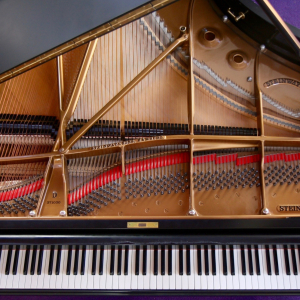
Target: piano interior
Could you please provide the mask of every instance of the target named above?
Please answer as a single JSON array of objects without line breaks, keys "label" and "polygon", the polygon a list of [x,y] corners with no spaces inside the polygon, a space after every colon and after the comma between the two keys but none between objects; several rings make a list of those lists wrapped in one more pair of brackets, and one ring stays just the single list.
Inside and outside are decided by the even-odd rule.
[{"label": "piano interior", "polygon": [[82,44],[71,50],[5,81],[0,84],[0,200],[0,217],[4,219],[98,219],[113,220],[198,219],[283,218],[300,215],[300,181],[299,64],[274,53],[238,29],[230,18],[224,18],[215,1],[199,0],[195,1],[181,0],[161,9],[150,13],[105,34]]}]

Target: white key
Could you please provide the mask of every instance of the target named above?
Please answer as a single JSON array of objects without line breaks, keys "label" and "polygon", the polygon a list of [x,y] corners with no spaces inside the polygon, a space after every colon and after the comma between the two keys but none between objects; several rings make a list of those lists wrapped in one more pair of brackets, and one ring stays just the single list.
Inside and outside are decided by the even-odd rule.
[{"label": "white key", "polygon": [[170,281],[170,289],[175,290],[176,286],[176,256],[175,251],[176,253],[175,247],[173,244],[171,253],[172,257],[172,275],[169,275]]},{"label": "white key", "polygon": [[170,279],[168,273],[168,247],[169,246],[165,245],[165,275],[162,276],[162,281],[163,281],[162,285],[164,290],[166,290],[170,289]]},{"label": "white key", "polygon": [[259,288],[259,284],[258,283],[259,279],[257,274],[256,265],[255,248],[252,244],[251,249],[252,256],[253,268],[252,283],[252,287],[255,291],[256,290]]},{"label": "white key", "polygon": [[228,246],[226,246],[226,250],[227,266],[227,276],[225,276],[226,280],[226,289],[228,290],[232,290],[233,288],[233,283],[234,277],[231,273],[231,266],[230,251],[230,247]]},{"label": "white key", "polygon": [[[21,245],[20,250],[20,258],[18,271],[19,273],[19,281],[18,286],[20,289],[24,289],[25,287],[25,281],[26,277],[23,273],[24,267],[24,263],[26,250],[26,246],[25,245]],[[1,257],[1,263],[2,261],[2,255]],[[42,287],[44,286],[42,285],[41,285]]]},{"label": "white key", "polygon": [[[62,287],[62,280],[63,267],[62,267],[64,259],[64,253],[63,248],[64,250],[64,244],[61,249],[61,254],[59,269],[59,273],[57,276],[56,272],[57,260],[57,256],[56,259],[56,263],[53,267],[53,274],[55,277],[56,287],[54,288],[59,289],[63,288]],[[56,256],[58,253],[58,246],[56,246],[57,251]]]},{"label": "white key", "polygon": [[100,248],[101,247],[97,246],[96,257],[96,262],[95,275],[92,275],[93,285],[94,289],[100,289],[100,285],[101,275],[99,275],[99,271],[100,255]]},{"label": "white key", "polygon": [[0,281],[0,288],[3,289],[6,287],[6,283],[7,277],[5,274],[5,268],[7,257],[8,250],[8,246],[7,245],[3,245],[2,247],[0,264],[0,272],[1,276]]},{"label": "white key", "polygon": [[74,275],[74,270],[75,254],[75,250],[76,246],[74,244],[72,247],[71,265],[70,271],[70,275],[66,275],[68,278],[69,285],[69,289],[75,289],[75,280],[77,275]]},{"label": "white key", "polygon": [[[48,275],[50,278],[50,289],[55,289],[56,285],[56,277],[55,273],[57,257],[57,247],[56,245],[54,249],[53,264],[52,271],[52,275]],[[77,286],[80,287],[80,285]],[[51,250],[50,251],[51,253]]]},{"label": "white key", "polygon": [[[92,251],[89,251],[89,246],[86,246],[85,262],[84,269],[84,275],[81,275],[81,264],[80,267],[81,285],[81,289],[86,289],[87,287],[87,277],[89,260],[90,252]],[[83,251],[82,252],[83,254]]]},{"label": "white key", "polygon": [[93,252],[93,245],[87,247],[87,251],[88,255],[86,259],[86,276],[87,280],[86,289],[88,289],[89,290],[94,288],[94,279],[92,274],[92,270]]},{"label": "white key", "polygon": [[175,254],[176,266],[175,273],[176,271],[175,276],[176,284],[175,289],[177,289],[181,290],[182,288],[182,284],[181,275],[179,275],[179,247],[181,247],[177,245],[172,247],[176,248],[175,249]]},{"label": "white key", "polygon": [[275,267],[274,260],[273,249],[272,245],[269,245],[270,260],[271,264],[272,275],[270,276],[271,278],[271,283],[272,289],[276,289],[278,288],[277,285],[277,279],[275,273]]},{"label": "white key", "polygon": [[300,271],[299,267],[300,265],[299,256],[298,247],[300,247],[295,245],[296,262],[297,264],[298,275],[296,275],[296,278],[298,290],[300,287]]},{"label": "white key", "polygon": [[151,246],[150,249],[150,288],[151,290],[155,290],[156,288],[156,280],[157,276],[155,275],[154,274],[154,246]]},{"label": "white key", "polygon": [[258,245],[258,253],[259,259],[260,271],[260,275],[258,277],[258,288],[261,289],[265,289],[265,285],[264,270],[264,264],[263,257],[261,249],[261,247],[262,246]]},{"label": "white key", "polygon": [[144,289],[143,274],[143,248],[144,247],[140,246],[139,257],[139,272],[137,286],[138,284],[138,289]]},{"label": "white key", "polygon": [[272,285],[271,284],[271,279],[267,272],[266,255],[265,251],[265,247],[260,247],[259,245],[260,249],[262,258],[263,266],[261,272],[262,276],[264,279],[265,284],[264,289],[271,289]]},{"label": "white key", "polygon": [[197,244],[196,246],[195,244],[193,253],[194,259],[194,268],[192,269],[194,274],[194,284],[195,290],[200,290],[201,288],[201,282],[200,275],[198,275],[198,259],[197,248]]},{"label": "white key", "polygon": [[156,276],[156,285],[158,290],[161,290],[163,287],[163,279],[161,273],[161,247],[159,244],[158,249],[158,274]]},{"label": "white key", "polygon": [[107,269],[107,266],[110,255],[109,257],[109,250],[107,245],[105,245],[103,249],[103,275],[100,275],[100,289],[106,289]]},{"label": "white key", "polygon": [[82,246],[79,247],[78,265],[77,275],[75,275],[75,288],[77,288],[81,286],[81,282],[82,276],[80,275],[81,269],[82,253]]},{"label": "white key", "polygon": [[[209,271],[209,275],[205,275],[207,279],[207,287],[209,290],[213,290],[214,288],[214,279],[212,273],[212,263],[211,248],[212,247],[208,246],[208,259]],[[205,264],[205,259],[204,262]]]},{"label": "white key", "polygon": [[[223,264],[223,247],[221,246],[220,245],[218,253],[219,259],[218,269],[217,269],[220,275],[220,289],[225,290],[227,289],[227,280],[229,276],[230,267],[228,265],[228,260],[226,256],[227,268],[227,275],[224,275]],[[226,255],[226,250],[225,253]]]},{"label": "white key", "polygon": [[242,268],[241,251],[239,244],[236,248],[237,255],[238,261],[238,266],[237,271],[236,269],[239,279],[239,288],[244,290],[246,288],[246,284],[245,275],[242,274]]},{"label": "white key", "polygon": [[236,289],[240,289],[240,279],[239,281],[240,275],[240,270],[238,254],[238,246],[234,245],[233,248],[234,265],[235,275],[232,276],[233,280],[233,288]]},{"label": "white key", "polygon": [[[38,261],[39,251],[39,247],[37,246],[35,262],[34,269],[34,275],[31,275],[31,263],[28,269],[28,274],[30,275],[31,279],[31,287],[29,288],[34,289],[38,288],[37,287],[37,269]],[[33,254],[33,246],[31,247],[32,249],[32,256]]]},{"label": "white key", "polygon": [[219,252],[223,252],[221,251],[219,246],[215,246],[215,254],[216,270],[216,274],[217,275],[213,276],[214,282],[214,289],[220,289],[221,286],[220,281],[220,275],[219,258]]},{"label": "white key", "polygon": [[[12,288],[13,289],[17,289],[19,285],[19,281],[21,272],[21,268],[20,265],[21,267],[22,253],[24,251],[21,251],[22,247],[21,245],[20,247],[18,261],[17,267],[17,271],[16,275],[13,275]],[[14,261],[15,257],[13,257],[12,265],[13,263],[14,265]]]},{"label": "white key", "polygon": [[121,271],[121,275],[118,275],[119,283],[119,288],[120,290],[124,290],[125,288],[125,277],[124,273],[125,261],[125,245],[123,245],[122,247],[121,258],[122,256]]},{"label": "white key", "polygon": [[131,271],[132,277],[131,275],[132,280],[131,289],[134,290],[138,289],[138,274],[137,276],[135,272],[136,264],[136,245],[132,246],[131,257],[132,267]]},{"label": "white key", "polygon": [[30,252],[28,264],[27,274],[25,278],[25,287],[26,289],[31,288],[31,285],[32,275],[30,275],[31,264],[32,256],[32,251],[33,253],[32,248],[33,248],[31,245],[30,250]]},{"label": "white key", "polygon": [[252,289],[252,277],[249,273],[250,269],[249,271],[249,261],[248,250],[248,246],[246,245],[244,245],[245,261],[246,270],[245,281],[246,286],[244,287],[247,289]]},{"label": "white key", "polygon": [[277,277],[277,285],[278,289],[285,289],[284,285],[284,281],[282,275],[283,277],[284,272],[282,263],[281,254],[281,250],[282,246],[278,245],[276,245],[277,249],[278,266],[279,270],[279,275]]},{"label": "white key", "polygon": [[295,290],[293,289],[297,289],[297,285],[296,276],[294,274],[293,263],[291,251],[291,247],[289,245],[288,248],[288,253],[290,265],[290,274],[291,272],[290,279],[290,289]]},{"label": "white key", "polygon": [[60,280],[61,280],[61,288],[64,289],[68,289],[69,281],[69,275],[66,275],[67,266],[68,254],[69,245],[64,245],[62,249],[62,255],[61,260],[62,258],[61,264],[61,268],[60,273],[61,279],[57,279]]},{"label": "white key", "polygon": [[107,253],[106,271],[106,288],[107,290],[111,290],[113,288],[113,284],[112,275],[110,275],[110,270],[111,254],[111,246],[108,246],[106,251]]},{"label": "white key", "polygon": [[7,276],[6,287],[6,289],[11,289],[13,284],[13,280],[15,276],[12,273],[14,259],[15,251],[15,246],[13,246],[12,251],[10,266],[9,271],[9,275],[5,275]]},{"label": "white key", "polygon": [[189,289],[189,285],[187,273],[186,255],[186,246],[182,246],[183,250],[182,253],[183,251],[183,275],[181,277],[181,289]]},{"label": "white key", "polygon": [[189,283],[189,289],[194,290],[195,288],[195,277],[196,261],[194,261],[194,254],[196,251],[195,252],[195,247],[196,246],[192,245],[190,247],[190,262],[191,274],[188,279]]},{"label": "white key", "polygon": [[147,261],[146,259],[147,263],[146,270],[146,275],[143,275],[143,288],[145,289],[149,289],[150,287],[150,269],[151,263],[150,265],[151,260],[150,253],[150,246],[147,246]]},{"label": "white key", "polygon": [[[130,245],[128,248],[128,275],[126,275],[124,276],[125,282],[125,289],[130,289],[131,285],[131,284],[133,273],[132,264],[133,266],[133,257],[132,255],[134,251],[133,250],[133,246]],[[125,262],[125,259],[124,260]]]},{"label": "white key", "polygon": [[205,261],[204,246],[201,245],[201,263],[202,271],[202,275],[200,275],[201,289],[205,290],[209,288],[208,287],[207,275],[205,275]]},{"label": "white key", "polygon": [[[284,248],[285,247],[281,246],[280,250],[277,251],[280,253],[282,267],[282,271],[281,276],[283,280],[284,288],[285,289],[291,289],[290,284],[290,277],[286,272],[286,268],[284,252]],[[279,257],[278,258],[279,260]]]},{"label": "white key", "polygon": [[117,273],[118,257],[118,246],[115,246],[114,261],[114,275],[107,274],[109,275],[107,276],[111,276],[112,284],[112,289],[118,289],[118,277]]},{"label": "white key", "polygon": [[[47,252],[48,246],[45,245],[44,248],[43,252],[41,274],[39,275],[37,275],[37,287],[40,288],[44,288],[45,285],[44,280],[46,270]],[[22,254],[23,258],[22,265],[23,267],[24,261],[25,252],[23,249]],[[23,272],[23,270],[20,271]]]}]

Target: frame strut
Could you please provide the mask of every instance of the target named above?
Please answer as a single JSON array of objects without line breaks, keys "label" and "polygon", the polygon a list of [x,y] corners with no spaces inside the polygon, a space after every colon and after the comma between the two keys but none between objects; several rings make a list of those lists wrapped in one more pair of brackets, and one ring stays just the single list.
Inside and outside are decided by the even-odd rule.
[{"label": "frame strut", "polygon": [[142,71],[128,84],[115,96],[97,113],[92,117],[88,123],[87,123],[63,145],[64,150],[62,151],[67,152],[92,126],[116,104],[133,88],[148,74],[170,53],[183,43],[188,40],[189,35],[185,34],[176,40],[167,48],[156,58]]}]

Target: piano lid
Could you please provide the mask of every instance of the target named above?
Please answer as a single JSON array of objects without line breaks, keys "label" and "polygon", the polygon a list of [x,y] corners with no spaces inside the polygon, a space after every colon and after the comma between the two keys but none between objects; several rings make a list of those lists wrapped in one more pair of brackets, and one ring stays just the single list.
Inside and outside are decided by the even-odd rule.
[{"label": "piano lid", "polygon": [[[76,41],[72,41],[71,45],[64,45],[63,49],[57,47],[73,39],[86,33],[93,34],[92,39],[98,36],[125,24],[168,3],[174,2],[174,0],[170,1],[128,0],[124,1],[112,0],[108,1],[104,0],[88,0],[84,1],[78,0],[67,1],[49,0],[40,1],[36,0],[29,1],[15,0],[8,1],[4,0],[0,2],[0,18],[1,22],[0,31],[1,46],[0,51],[0,74],[10,70],[14,72],[13,68],[47,52],[51,49],[65,52],[80,45]],[[96,29],[100,26],[104,30],[99,33]],[[45,55],[42,62],[44,62],[50,59]],[[117,22],[121,16],[122,25]]]}]

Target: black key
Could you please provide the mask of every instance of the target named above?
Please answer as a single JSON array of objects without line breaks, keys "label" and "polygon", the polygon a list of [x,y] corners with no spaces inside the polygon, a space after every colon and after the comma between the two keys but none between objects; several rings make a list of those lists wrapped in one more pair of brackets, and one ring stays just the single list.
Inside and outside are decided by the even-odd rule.
[{"label": "black key", "polygon": [[11,263],[12,253],[13,249],[13,245],[9,245],[8,253],[6,263],[5,274],[8,275],[9,275]]},{"label": "black key", "polygon": [[297,264],[296,260],[295,247],[294,245],[291,245],[291,253],[292,259],[293,269],[294,275],[298,275]]},{"label": "black key", "polygon": [[245,258],[244,245],[242,245],[240,246],[241,254],[241,259],[242,271],[242,275],[246,275],[246,267]]},{"label": "black key", "polygon": [[168,248],[168,275],[172,275],[172,245],[169,245]]},{"label": "black key", "polygon": [[235,275],[235,271],[234,256],[233,245],[230,245],[230,261],[231,271],[231,275]]},{"label": "black key", "polygon": [[79,254],[79,245],[76,245],[75,252],[74,262],[73,273],[75,275],[77,275],[78,271]]},{"label": "black key", "polygon": [[143,275],[147,275],[147,245],[144,245],[143,248]]},{"label": "black key", "polygon": [[30,245],[27,245],[26,248],[25,258],[24,262],[23,275],[27,275],[28,269],[29,260],[30,250]]},{"label": "black key", "polygon": [[55,274],[58,275],[59,275],[60,271],[61,257],[62,245],[58,245],[57,252],[57,257],[56,261]]},{"label": "black key", "polygon": [[1,260],[2,249],[2,245],[0,245],[0,258]]},{"label": "black key", "polygon": [[209,275],[209,262],[208,251],[208,247],[206,244],[204,247],[204,251],[205,267],[205,275]]},{"label": "black key", "polygon": [[223,266],[223,275],[226,275],[224,276],[228,275],[227,264],[226,250],[226,246],[224,245],[222,246],[222,250]]},{"label": "black key", "polygon": [[48,275],[52,275],[53,265],[54,258],[54,254],[55,246],[53,245],[51,245],[50,254],[49,264],[48,271]]},{"label": "black key", "polygon": [[191,275],[191,268],[190,253],[190,245],[186,245],[186,273],[187,275]]},{"label": "black key", "polygon": [[249,270],[249,274],[252,275],[254,274],[253,269],[253,265],[252,252],[251,245],[248,245],[248,260]]},{"label": "black key", "polygon": [[183,275],[183,249],[182,247],[184,246],[179,246],[179,275]]},{"label": "black key", "polygon": [[38,260],[37,275],[41,275],[42,266],[43,260],[43,256],[44,246],[42,245],[40,245],[39,257]]},{"label": "black key", "polygon": [[165,245],[161,245],[161,275],[165,275]]},{"label": "black key", "polygon": [[261,275],[260,268],[259,254],[258,251],[258,245],[253,246],[255,247],[255,255],[256,267],[256,271],[257,275]]},{"label": "black key", "polygon": [[81,275],[84,275],[85,273],[85,268],[86,252],[86,245],[83,245],[82,248],[82,253],[81,268]]},{"label": "black key", "polygon": [[129,253],[129,246],[127,245],[125,245],[125,255],[124,270],[124,275],[128,275],[128,269]]},{"label": "black key", "polygon": [[97,250],[97,245],[93,245],[93,249],[92,264],[92,273],[90,274],[95,275],[96,271],[96,266]]},{"label": "black key", "polygon": [[19,256],[20,249],[20,245],[16,245],[14,260],[13,267],[13,275],[16,275],[17,273],[18,264]]},{"label": "black key", "polygon": [[197,245],[197,261],[198,271],[198,275],[202,275],[202,269],[201,254],[201,246],[199,245]]},{"label": "black key", "polygon": [[135,275],[139,275],[139,269],[140,253],[140,246],[138,245],[136,245],[136,250],[135,265]]},{"label": "black key", "polygon": [[270,258],[269,247],[268,245],[265,245],[266,259],[267,269],[268,275],[272,275],[271,264]]},{"label": "black key", "polygon": [[118,260],[117,271],[117,275],[121,275],[122,261],[122,245],[119,245],[118,248]]},{"label": "black key", "polygon": [[216,259],[215,250],[215,246],[213,245],[211,246],[211,250],[212,266],[212,275],[214,275],[215,277],[216,273]]},{"label": "black key", "polygon": [[110,268],[110,275],[114,275],[114,271],[115,255],[115,247],[113,244],[111,247],[111,253]]},{"label": "black key", "polygon": [[158,274],[158,246],[156,245],[154,245],[154,275],[157,276]]},{"label": "black key", "polygon": [[101,245],[100,248],[100,253],[99,268],[99,275],[103,275],[104,258],[104,245]]},{"label": "black key", "polygon": [[68,252],[67,264],[66,275],[70,275],[71,269],[72,253],[72,245],[69,245]]},{"label": "black key", "polygon": [[276,245],[273,245],[273,253],[274,261],[275,275],[279,275],[279,271],[278,260],[277,248]]},{"label": "black key", "polygon": [[285,261],[286,269],[286,273],[287,275],[291,275],[290,268],[289,258],[288,254],[288,250],[287,245],[284,245],[284,253]]},{"label": "black key", "polygon": [[37,249],[37,245],[35,245],[33,246],[32,255],[31,263],[30,274],[33,275],[34,275],[35,268],[36,262]]}]

